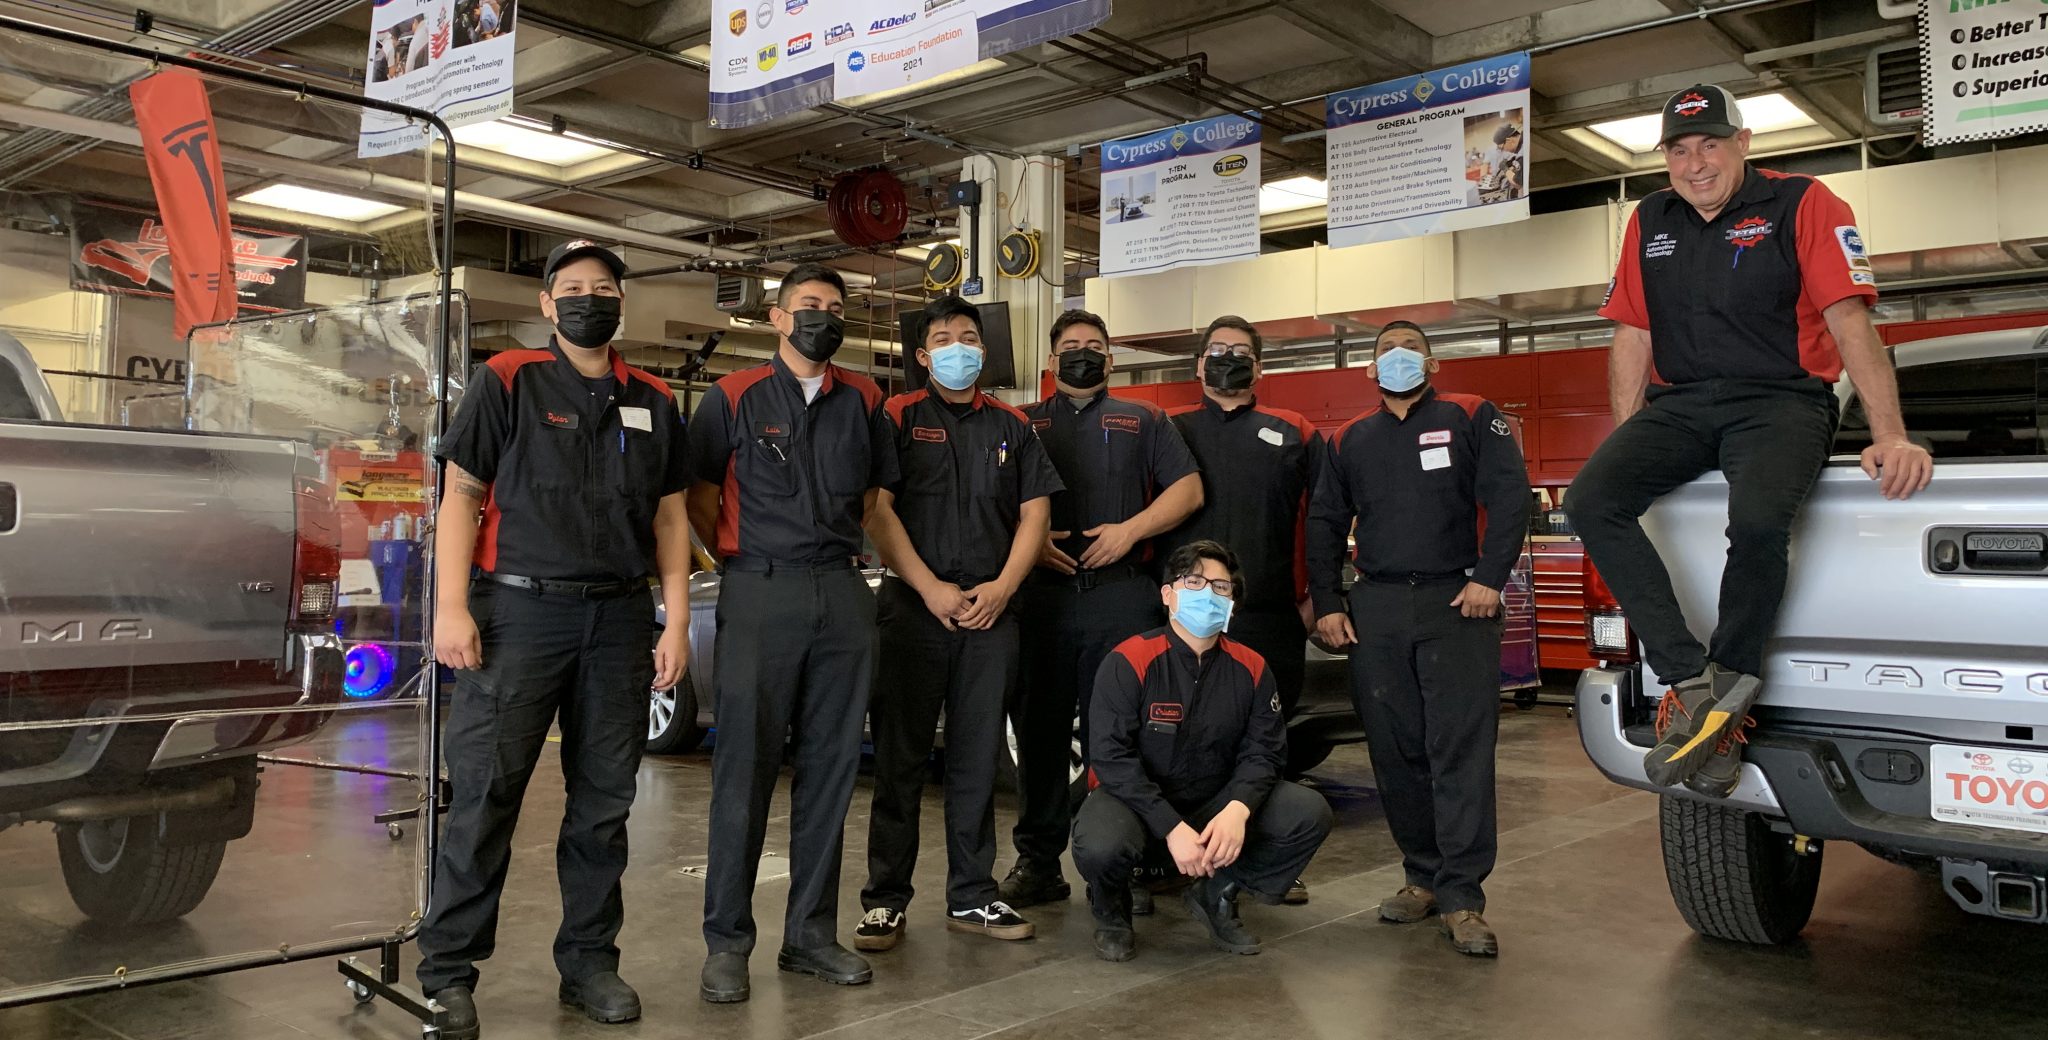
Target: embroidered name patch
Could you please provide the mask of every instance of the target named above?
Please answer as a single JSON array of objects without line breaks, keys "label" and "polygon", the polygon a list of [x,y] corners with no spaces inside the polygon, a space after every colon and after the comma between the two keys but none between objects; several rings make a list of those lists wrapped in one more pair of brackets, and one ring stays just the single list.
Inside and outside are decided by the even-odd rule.
[{"label": "embroidered name patch", "polygon": [[1150,706],[1149,721],[1167,723],[1178,723],[1182,721],[1184,713],[1183,705],[1178,703],[1155,703]]},{"label": "embroidered name patch", "polygon": [[1140,421],[1137,416],[1121,415],[1107,415],[1102,417],[1101,424],[1105,430],[1115,430],[1137,435],[1140,431]]},{"label": "embroidered name patch", "polygon": [[948,439],[947,431],[942,428],[920,427],[913,427],[911,433],[913,440],[928,443],[945,443]]},{"label": "embroidered name patch", "polygon": [[1422,445],[1447,444],[1451,443],[1452,433],[1448,430],[1423,432],[1418,439],[1418,443]]}]

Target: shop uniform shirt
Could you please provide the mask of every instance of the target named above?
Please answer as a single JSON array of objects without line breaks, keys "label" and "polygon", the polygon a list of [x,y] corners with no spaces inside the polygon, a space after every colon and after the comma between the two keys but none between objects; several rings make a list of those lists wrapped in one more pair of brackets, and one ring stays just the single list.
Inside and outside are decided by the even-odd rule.
[{"label": "shop uniform shirt", "polygon": [[1024,412],[979,392],[969,404],[953,405],[924,389],[891,398],[885,405],[884,420],[892,448],[898,457],[900,478],[887,485],[917,555],[940,579],[967,588],[998,578],[1008,560],[1024,503],[1060,491],[1062,484]]},{"label": "shop uniform shirt", "polygon": [[1318,617],[1343,611],[1341,573],[1346,538],[1356,518],[1356,569],[1362,578],[1391,581],[1462,576],[1497,590],[1505,585],[1520,553],[1527,525],[1530,495],[1526,466],[1509,424],[1492,403],[1474,396],[1440,393],[1426,389],[1402,420],[1382,406],[1349,422],[1332,437],[1324,472],[1315,489],[1308,525],[1311,589]]},{"label": "shop uniform shirt", "polygon": [[1628,223],[1620,260],[1600,316],[1650,331],[1655,372],[1661,381],[1674,384],[1710,379],[1795,380],[1811,376],[1833,383],[1843,365],[1822,311],[1850,296],[1878,297],[1873,272],[1851,208],[1822,183],[1808,176],[1783,174],[1750,166],[1736,194],[1712,222],[1668,187],[1644,197]]},{"label": "shop uniform shirt", "polygon": [[689,466],[696,479],[722,485],[723,497],[716,531],[720,555],[795,564],[847,562],[860,552],[865,491],[897,481],[897,459],[882,419],[883,393],[873,380],[828,364],[817,395],[808,401],[799,381],[778,355],[762,365],[725,376],[706,391],[693,416]]},{"label": "shop uniform shirt", "polygon": [[654,519],[660,498],[686,490],[689,479],[683,419],[668,385],[611,353],[611,373],[597,380],[583,378],[552,338],[546,350],[513,350],[498,354],[472,371],[463,397],[435,455],[489,484],[473,563],[482,570],[535,578],[578,581],[633,580],[656,573]]},{"label": "shop uniform shirt", "polygon": [[1242,562],[1247,586],[1237,596],[1238,610],[1291,610],[1306,593],[1305,522],[1311,486],[1321,467],[1325,444],[1323,436],[1300,413],[1259,405],[1254,399],[1244,406],[1227,411],[1205,396],[1202,403],[1168,411],[1203,475],[1204,505],[1167,539],[1174,547],[1201,539],[1213,539],[1235,550]]},{"label": "shop uniform shirt", "polygon": [[1285,727],[1274,678],[1259,654],[1224,635],[1200,658],[1169,625],[1125,640],[1102,662],[1090,706],[1090,764],[1099,785],[1132,810],[1155,837],[1164,837],[1192,813],[1223,793],[1257,811],[1279,777],[1285,749]]},{"label": "shop uniform shirt", "polygon": [[[1057,546],[1077,560],[1095,540],[1081,533],[1103,524],[1123,522],[1145,509],[1163,489],[1197,471],[1196,463],[1177,431],[1158,407],[1145,402],[1118,399],[1103,391],[1076,409],[1073,400],[1057,392],[1025,410],[1066,489],[1052,496],[1051,530],[1070,532]],[[1121,562],[1142,563],[1153,558],[1150,540],[1134,548]]]}]

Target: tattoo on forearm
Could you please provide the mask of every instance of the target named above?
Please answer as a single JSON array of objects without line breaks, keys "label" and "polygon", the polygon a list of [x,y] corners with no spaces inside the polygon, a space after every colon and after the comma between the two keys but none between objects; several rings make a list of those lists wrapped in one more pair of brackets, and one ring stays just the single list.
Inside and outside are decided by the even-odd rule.
[{"label": "tattoo on forearm", "polygon": [[456,476],[452,484],[451,491],[455,494],[475,499],[481,500],[486,496],[488,489],[486,484],[472,475],[463,474]]}]

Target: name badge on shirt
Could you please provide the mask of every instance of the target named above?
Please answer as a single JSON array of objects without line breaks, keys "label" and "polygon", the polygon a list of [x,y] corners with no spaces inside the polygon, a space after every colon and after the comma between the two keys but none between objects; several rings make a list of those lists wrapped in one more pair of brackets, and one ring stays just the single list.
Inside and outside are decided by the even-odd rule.
[{"label": "name badge on shirt", "polygon": [[1417,441],[1422,445],[1436,445],[1441,444],[1446,445],[1451,443],[1452,432],[1448,430],[1440,430],[1422,433]]},{"label": "name badge on shirt", "polygon": [[1422,470],[1429,471],[1451,467],[1451,459],[1448,447],[1435,447],[1422,450],[1420,454],[1420,462]]},{"label": "name badge on shirt", "polygon": [[651,411],[646,408],[640,407],[620,406],[619,411],[622,423],[627,428],[648,432],[652,431]]},{"label": "name badge on shirt", "polygon": [[1258,438],[1272,445],[1279,446],[1283,444],[1283,438],[1279,431],[1269,428],[1263,428],[1258,433]]},{"label": "name badge on shirt", "polygon": [[577,429],[579,425],[579,417],[573,413],[562,413],[551,411],[543,411],[544,419],[549,425],[563,429]]}]

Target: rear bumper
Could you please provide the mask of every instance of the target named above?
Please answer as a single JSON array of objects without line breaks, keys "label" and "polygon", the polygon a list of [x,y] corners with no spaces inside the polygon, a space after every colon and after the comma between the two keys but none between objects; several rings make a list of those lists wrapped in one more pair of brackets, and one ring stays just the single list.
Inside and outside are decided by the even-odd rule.
[{"label": "rear bumper", "polygon": [[1575,692],[1575,711],[1582,745],[1597,768],[1612,781],[1631,788],[1728,805],[1773,816],[1784,816],[1772,783],[1756,765],[1745,762],[1739,784],[1731,797],[1721,800],[1703,799],[1683,787],[1660,787],[1648,781],[1641,762],[1651,745],[1634,743],[1624,728],[1623,710],[1635,693],[1633,671],[1597,667],[1583,670]]}]

